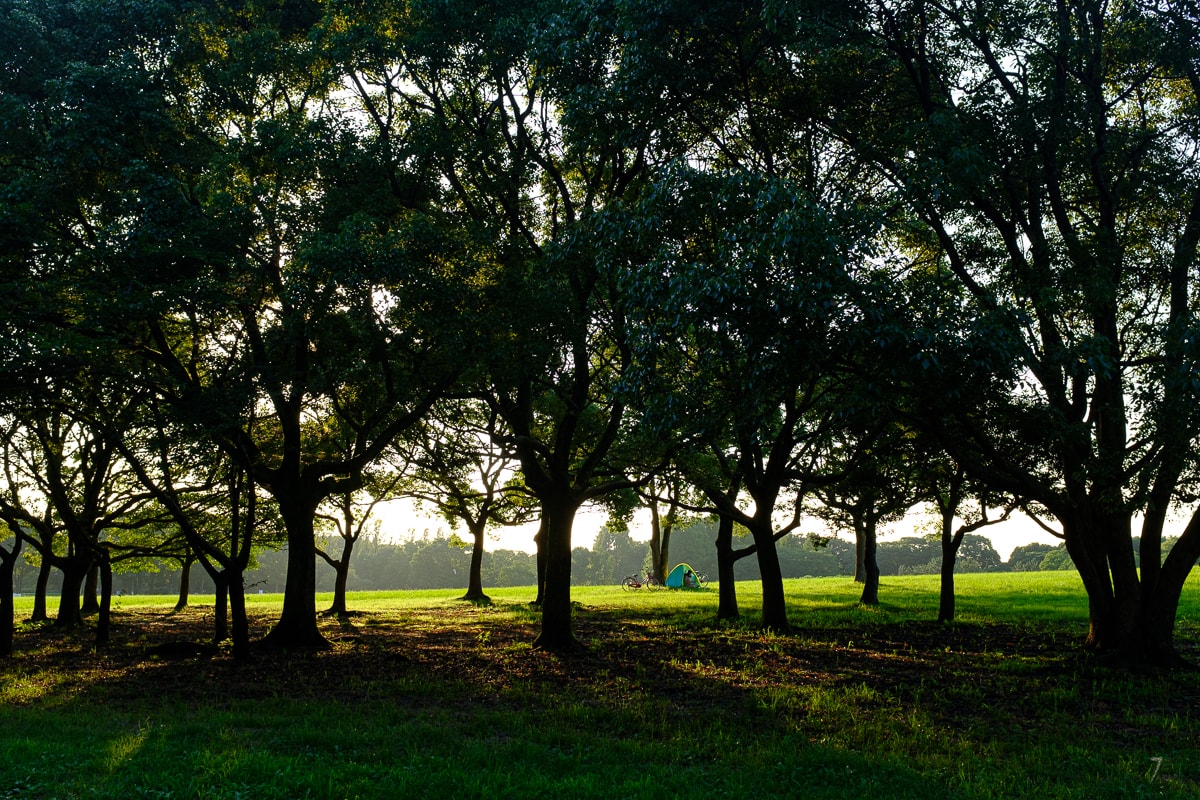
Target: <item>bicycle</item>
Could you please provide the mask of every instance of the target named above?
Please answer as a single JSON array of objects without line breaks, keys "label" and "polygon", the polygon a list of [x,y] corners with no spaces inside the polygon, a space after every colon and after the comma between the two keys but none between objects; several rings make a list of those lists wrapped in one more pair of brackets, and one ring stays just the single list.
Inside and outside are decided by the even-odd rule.
[{"label": "bicycle", "polygon": [[644,577],[639,574],[634,574],[625,577],[622,582],[622,588],[627,591],[636,590],[645,587],[649,588],[659,586],[659,582],[653,575],[649,574]]}]

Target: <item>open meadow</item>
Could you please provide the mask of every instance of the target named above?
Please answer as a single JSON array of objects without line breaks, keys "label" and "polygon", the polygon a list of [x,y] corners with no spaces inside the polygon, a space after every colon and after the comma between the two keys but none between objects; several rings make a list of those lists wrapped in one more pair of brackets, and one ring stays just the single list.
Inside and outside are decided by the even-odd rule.
[{"label": "open meadow", "polygon": [[[937,626],[935,576],[885,578],[879,609],[858,607],[858,587],[845,577],[787,581],[792,635],[767,635],[757,629],[757,584],[738,584],[743,621],[715,623],[716,592],[576,587],[575,631],[587,647],[583,656],[562,657],[530,648],[539,624],[530,588],[491,589],[492,605],[471,605],[444,591],[351,595],[354,618],[321,622],[332,649],[307,654],[259,652],[248,664],[234,663],[225,650],[183,645],[207,641],[213,598],[197,597],[185,612],[171,613],[172,597],[117,597],[111,645],[97,651],[87,630],[67,633],[27,624],[29,598],[19,598],[16,653],[0,664],[0,798],[487,798],[504,797],[639,798],[785,796],[809,798],[1200,798],[1200,672],[1132,673],[1100,665],[1078,652],[1086,629],[1086,600],[1074,572],[960,575],[957,623]],[[1200,664],[1200,579],[1194,574],[1183,595],[1177,635],[1182,655]],[[278,614],[278,596],[249,597],[252,634],[261,637]]]}]

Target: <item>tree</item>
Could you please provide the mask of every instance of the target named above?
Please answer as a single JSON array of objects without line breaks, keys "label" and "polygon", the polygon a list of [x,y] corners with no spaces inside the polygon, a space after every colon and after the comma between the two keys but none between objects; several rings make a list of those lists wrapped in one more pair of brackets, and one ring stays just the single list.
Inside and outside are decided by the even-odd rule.
[{"label": "tree", "polygon": [[[274,499],[288,536],[289,569],[283,611],[267,640],[283,647],[325,647],[316,623],[314,518],[321,500],[362,486],[364,469],[384,455],[394,436],[416,422],[462,371],[477,324],[470,311],[475,261],[468,254],[471,244],[425,211],[436,186],[403,168],[406,155],[383,148],[352,125],[333,96],[342,81],[324,47],[331,40],[319,20],[249,14],[219,4],[188,9],[176,38],[159,44],[164,50],[145,124],[161,144],[140,161],[126,199],[142,200],[144,211],[120,242],[119,259],[101,252],[119,278],[133,287],[135,335],[123,344],[139,360],[133,377],[150,387],[183,423],[198,426]],[[158,246],[166,230],[172,245],[165,253]]]},{"label": "tree", "polygon": [[[1005,386],[985,407],[961,401],[954,390],[967,378],[929,362],[925,384],[941,395],[924,397],[923,426],[938,435],[955,457],[992,486],[1037,501],[1060,522],[1068,552],[1088,591],[1090,619],[1086,648],[1131,659],[1174,663],[1173,628],[1179,593],[1200,549],[1200,518],[1194,511],[1184,533],[1158,568],[1165,516],[1175,503],[1191,504],[1194,444],[1200,430],[1195,393],[1195,280],[1200,223],[1195,116],[1200,87],[1194,49],[1197,27],[1194,3],[1178,6],[1074,0],[984,6],[974,2],[870,2],[856,44],[827,51],[871,65],[872,89],[830,116],[830,126],[901,189],[947,274],[954,276],[969,297],[975,342],[933,337],[947,353],[978,345]],[[1132,543],[1134,514],[1142,511],[1141,562],[1151,566],[1138,573]],[[925,350],[929,327],[908,341]],[[874,112],[882,102],[894,111],[886,116]]]},{"label": "tree", "polygon": [[516,525],[529,521],[534,511],[525,492],[513,481],[512,460],[498,445],[505,438],[497,412],[478,401],[453,400],[439,404],[423,424],[396,444],[407,467],[405,486],[398,492],[423,504],[433,504],[451,526],[463,523],[471,537],[472,547],[467,590],[462,599],[474,602],[490,602],[482,587],[482,571],[485,535],[490,525]]},{"label": "tree", "polygon": [[878,526],[901,519],[918,500],[918,484],[925,466],[915,450],[910,432],[895,424],[887,426],[878,436],[865,437],[870,443],[865,453],[851,453],[849,461],[839,468],[840,478],[816,489],[816,495],[821,500],[816,512],[836,525],[848,525],[855,533],[856,551],[855,580],[864,584],[860,602],[865,605],[877,605],[880,571],[878,560]]},{"label": "tree", "polygon": [[687,509],[696,507],[700,501],[697,489],[689,483],[680,469],[668,467],[661,475],[652,477],[640,493],[650,512],[651,535],[649,544],[651,557],[651,572],[660,583],[664,582],[671,567],[670,556],[671,535],[677,527],[685,527],[692,521],[686,514]]},{"label": "tree", "polygon": [[[11,527],[30,532],[22,535],[38,552],[42,560],[63,572],[56,626],[72,627],[82,623],[80,594],[88,570],[97,565],[104,585],[96,631],[98,642],[106,641],[108,633],[108,595],[111,590],[111,564],[120,533],[159,527],[163,513],[139,486],[104,425],[88,414],[104,414],[113,424],[128,423],[136,401],[119,391],[107,391],[102,376],[81,374],[78,386],[44,385],[9,417],[4,435],[5,484],[0,495],[0,517]],[[55,552],[55,539],[65,533],[66,553]],[[74,409],[95,409],[85,413]]]},{"label": "tree", "polygon": [[[998,516],[989,514],[989,508],[997,499],[989,494],[985,487],[970,481],[963,465],[950,461],[930,459],[923,479],[925,495],[932,500],[937,513],[941,550],[939,603],[938,622],[951,622],[954,617],[955,601],[954,576],[956,561],[966,537],[978,530],[1008,520],[1020,504],[1019,500],[1009,501]],[[974,512],[967,513],[961,508],[973,493],[978,504]],[[964,517],[962,523],[956,526],[955,521],[961,513]]]},{"label": "tree", "polygon": [[775,542],[797,525],[796,511],[813,485],[829,478],[822,468],[823,451],[841,424],[839,409],[860,405],[846,369],[863,343],[854,339],[871,302],[863,280],[878,214],[877,181],[863,171],[838,140],[810,122],[761,112],[789,100],[793,63],[782,46],[797,26],[779,7],[731,2],[708,4],[701,15],[670,4],[633,3],[623,6],[620,75],[624,85],[640,87],[621,96],[647,117],[660,114],[660,157],[672,165],[658,171],[629,213],[613,256],[627,262],[637,331],[633,338],[644,407],[658,429],[700,442],[727,462],[725,487],[706,486],[707,497],[730,522],[719,534],[722,594],[732,565],[732,524],[743,524],[751,533],[763,583],[763,624],[781,628],[787,625]]},{"label": "tree", "polygon": [[[108,432],[142,485],[166,511],[185,543],[184,571],[197,559],[214,583],[216,602],[214,613],[214,641],[219,643],[230,637],[230,617],[234,657],[242,660],[249,656],[249,633],[244,594],[244,578],[255,544],[261,548],[279,538],[263,534],[280,527],[262,524],[265,514],[259,513],[258,490],[247,470],[221,451],[214,452],[203,430],[174,421],[163,405],[150,399],[141,410],[140,425],[131,430]],[[253,431],[253,413],[245,428]]]},{"label": "tree", "polygon": [[629,356],[624,330],[624,312],[617,282],[602,269],[597,250],[604,237],[604,210],[641,180],[650,131],[597,120],[585,112],[597,78],[609,71],[611,34],[590,8],[548,4],[508,8],[450,1],[394,24],[405,13],[395,8],[379,9],[393,24],[361,17],[353,81],[363,108],[381,141],[415,140],[437,157],[429,164],[448,191],[441,199],[445,215],[458,219],[490,244],[495,283],[488,290],[492,336],[476,389],[502,419],[509,432],[502,445],[517,455],[525,489],[540,503],[545,579],[538,646],[566,651],[578,646],[571,628],[571,527],[579,506],[636,482],[627,473],[639,450],[623,446],[633,425],[618,391]]},{"label": "tree", "polygon": [[[752,507],[745,509],[724,485],[705,484],[702,471],[692,473],[719,514],[750,530],[763,581],[763,625],[780,629],[788,627],[775,541],[798,526],[803,497],[813,486],[826,480],[826,454],[841,429],[853,388],[842,379],[855,314],[853,281],[846,270],[854,246],[834,232],[839,223],[809,194],[791,182],[736,173],[706,174],[686,170],[667,176],[631,215],[629,236],[621,252],[634,261],[629,279],[639,293],[637,353],[647,413],[659,430],[707,443],[727,481],[735,477]],[[775,525],[782,512],[789,521]]]},{"label": "tree", "polygon": [[1011,571],[1038,571],[1047,553],[1055,548],[1051,545],[1039,543],[1032,543],[1025,545],[1021,545],[1014,548],[1007,562],[1007,568]]}]

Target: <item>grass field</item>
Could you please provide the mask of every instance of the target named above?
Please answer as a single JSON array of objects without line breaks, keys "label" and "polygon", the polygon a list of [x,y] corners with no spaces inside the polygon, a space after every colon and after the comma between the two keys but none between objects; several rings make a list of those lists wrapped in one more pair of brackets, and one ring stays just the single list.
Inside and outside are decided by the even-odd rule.
[{"label": "grass field", "polygon": [[[810,798],[1200,798],[1200,672],[1132,674],[1099,666],[1077,652],[1086,628],[1086,603],[1074,573],[960,576],[959,622],[936,626],[936,577],[885,579],[879,609],[857,607],[858,588],[846,578],[788,581],[794,635],[766,635],[756,629],[757,586],[739,583],[742,622],[715,624],[716,592],[624,591],[599,587],[576,588],[576,628],[588,652],[565,658],[531,649],[538,622],[528,589],[493,589],[490,607],[462,603],[447,591],[352,595],[353,620],[322,622],[333,649],[315,654],[258,654],[249,664],[235,664],[224,651],[173,658],[163,642],[201,641],[211,625],[211,598],[198,598],[185,613],[169,614],[173,598],[118,598],[112,644],[96,652],[86,631],[67,634],[22,623],[14,657],[0,663],[0,798],[293,798],[504,797],[639,798],[783,796]],[[1178,631],[1181,652],[1200,663],[1200,579],[1194,576],[1184,595]],[[264,632],[278,613],[279,597],[254,596],[249,607],[255,636]],[[28,616],[29,600],[20,598],[17,617]]]}]

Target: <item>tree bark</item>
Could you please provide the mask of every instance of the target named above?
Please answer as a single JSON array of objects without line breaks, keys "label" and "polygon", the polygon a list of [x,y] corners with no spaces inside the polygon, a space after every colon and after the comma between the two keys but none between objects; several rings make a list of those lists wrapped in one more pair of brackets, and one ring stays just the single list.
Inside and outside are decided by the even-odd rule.
[{"label": "tree bark", "polygon": [[772,525],[769,518],[763,521],[756,520],[750,531],[755,543],[762,589],[762,626],[769,631],[786,632],[790,630],[786,609],[786,601],[780,564]]},{"label": "tree bark", "polygon": [[957,550],[952,543],[942,539],[942,556],[940,576],[939,610],[937,619],[939,623],[948,623],[954,620],[956,603],[955,588],[955,569]]},{"label": "tree bark", "polygon": [[67,628],[79,626],[83,623],[80,598],[82,586],[91,563],[91,557],[75,555],[62,559],[60,566],[63,577],[57,616],[54,623],[56,627]]},{"label": "tree bark", "polygon": [[96,642],[98,646],[107,644],[110,638],[111,618],[111,601],[113,585],[112,566],[107,553],[102,553],[93,566],[99,573],[100,595],[97,611]]},{"label": "tree bark", "polygon": [[571,539],[574,516],[577,508],[577,502],[564,498],[543,499],[546,562],[544,595],[542,599],[542,628],[533,646],[555,652],[571,652],[582,648],[572,629],[572,616],[570,595],[571,567]]},{"label": "tree bark", "polygon": [[228,619],[228,606],[229,582],[227,569],[209,576],[214,580],[215,591],[213,643],[218,644],[229,638]]},{"label": "tree bark", "polygon": [[231,577],[227,583],[231,616],[231,621],[233,648],[232,656],[235,660],[244,661],[250,658],[250,644],[248,622],[246,611],[244,584],[244,576],[239,572]]},{"label": "tree bark", "polygon": [[93,561],[86,571],[82,592],[82,600],[80,611],[83,616],[87,616],[97,613],[100,609],[100,603],[98,598],[99,564]]},{"label": "tree bark", "polygon": [[547,524],[545,507],[543,505],[539,528],[534,537],[536,552],[535,558],[537,577],[537,587],[536,596],[533,605],[540,607],[544,601],[547,565],[546,534],[546,528]]},{"label": "tree bark", "polygon": [[948,623],[954,621],[956,600],[955,591],[955,569],[957,554],[965,533],[956,536],[954,532],[954,515],[958,505],[957,492],[952,490],[950,494],[951,500],[941,506],[941,561],[938,623]]},{"label": "tree bark", "polygon": [[469,527],[473,537],[473,546],[469,571],[468,588],[466,593],[461,599],[467,601],[485,603],[490,602],[490,598],[485,594],[482,588],[482,564],[484,552],[486,525],[486,521],[469,523]]},{"label": "tree bark", "polygon": [[854,581],[858,583],[865,583],[867,579],[866,564],[865,541],[859,526],[856,522],[855,527],[855,556]]},{"label": "tree bark", "polygon": [[17,561],[20,554],[22,543],[20,535],[15,537],[12,551],[0,550],[0,657],[11,655],[13,648],[15,624],[14,576]]},{"label": "tree bark", "polygon": [[283,605],[279,620],[265,638],[264,644],[281,649],[298,649],[303,650],[328,649],[330,645],[318,628],[315,597],[316,589],[316,560],[314,526],[314,508],[298,488],[291,492],[277,491],[275,495],[287,534],[288,551],[287,568]]},{"label": "tree bark", "polygon": [[1186,663],[1175,648],[1174,634],[1179,602],[1183,587],[1200,554],[1200,512],[1196,512],[1156,573],[1156,578],[1143,596],[1136,630],[1138,634],[1137,646],[1144,659],[1154,665],[1170,667],[1182,666]]},{"label": "tree bark", "polygon": [[733,553],[733,535],[734,523],[732,519],[723,515],[719,517],[716,544],[718,571],[718,604],[717,619],[722,620],[738,619],[740,615],[736,594],[735,573],[735,559]]},{"label": "tree bark", "polygon": [[47,610],[47,597],[50,574],[53,567],[50,559],[43,555],[40,559],[39,570],[35,585],[34,601],[30,622],[40,623],[47,622],[49,618]]},{"label": "tree bark", "polygon": [[195,558],[190,551],[183,561],[179,584],[177,601],[174,608],[175,611],[181,611],[188,607],[190,596],[190,574],[192,566],[195,562]]},{"label": "tree bark", "polygon": [[350,540],[346,539],[341,557],[334,561],[328,562],[335,572],[334,595],[330,606],[324,614],[332,616],[343,617],[348,616],[347,593],[349,566],[347,549],[352,547]]},{"label": "tree bark", "polygon": [[861,524],[856,522],[856,533],[861,532],[861,536],[863,551],[863,591],[859,602],[864,605],[878,605],[879,601],[878,595],[880,572],[877,560],[877,529],[874,520],[864,520]]}]

